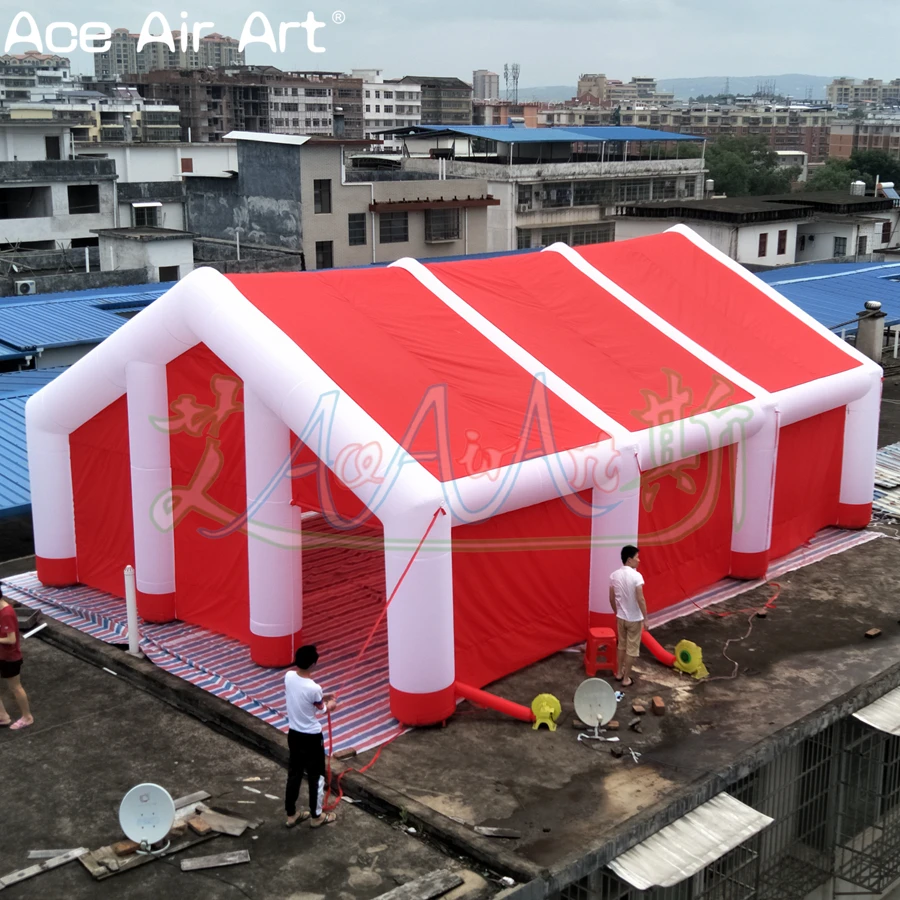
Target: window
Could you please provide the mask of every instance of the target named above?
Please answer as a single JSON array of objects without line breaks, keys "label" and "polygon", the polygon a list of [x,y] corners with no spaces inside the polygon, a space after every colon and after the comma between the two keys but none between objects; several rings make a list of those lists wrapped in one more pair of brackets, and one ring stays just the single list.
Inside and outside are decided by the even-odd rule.
[{"label": "window", "polygon": [[[329,214],[332,212],[331,189],[331,179],[318,179],[314,181],[314,212],[317,214]],[[313,123],[318,125],[317,120]]]},{"label": "window", "polygon": [[159,207],[155,206],[149,207],[133,207],[133,223],[134,227],[157,227],[159,223],[158,220]]},{"label": "window", "polygon": [[392,213],[381,213],[379,217],[379,238],[381,243],[387,243],[406,242],[409,240],[408,233],[408,213],[404,212],[394,212]]},{"label": "window", "polygon": [[453,208],[425,210],[425,242],[451,241],[459,239],[460,233],[459,208]]},{"label": "window", "polygon": [[350,246],[366,245],[366,213],[350,213],[348,216],[348,241]]},{"label": "window", "polygon": [[530,249],[532,245],[532,229],[517,229],[517,249]]},{"label": "window", "polygon": [[551,208],[568,207],[572,205],[572,184],[563,183],[561,184],[548,184],[543,194],[542,204],[544,208]]},{"label": "window", "polygon": [[160,266],[158,269],[158,278],[161,283],[178,281],[179,277],[179,266]]},{"label": "window", "polygon": [[193,163],[192,158],[182,158],[180,162],[181,164],[181,173],[193,173]]},{"label": "window", "polygon": [[573,230],[571,246],[576,246],[614,241],[615,229],[614,223],[604,223],[591,226],[575,226]]},{"label": "window", "polygon": [[788,234],[787,230],[779,230],[778,234],[777,253],[778,255],[782,255],[786,254],[787,244],[787,238]]},{"label": "window", "polygon": [[316,268],[319,269],[333,268],[333,241],[317,241],[315,246],[316,250]]},{"label": "window", "polygon": [[366,90],[365,93],[365,98],[368,99],[371,97],[371,92],[370,90]]},{"label": "window", "polygon": [[380,104],[376,104],[375,107],[375,113],[379,113],[381,112],[381,108]]},{"label": "window", "polygon": [[889,244],[891,239],[891,222],[884,222],[882,226],[882,233],[881,240],[883,244]]},{"label": "window", "polygon": [[395,94],[391,91],[385,91],[384,94],[384,98],[387,99],[393,99],[394,95]]},{"label": "window", "polygon": [[99,185],[69,185],[67,189],[69,214],[95,214],[100,212],[99,197]]},{"label": "window", "polygon": [[867,236],[859,236],[857,242],[857,255],[862,256],[866,255],[868,251],[868,240]]},{"label": "window", "polygon": [[799,234],[797,242],[797,252],[804,252],[806,248],[806,234]]},{"label": "window", "polygon": [[846,256],[847,250],[847,239],[843,237],[835,237],[833,244],[833,254],[834,258]]},{"label": "window", "polygon": [[53,136],[45,136],[46,160],[61,160],[60,137],[55,135]]},{"label": "window", "polygon": [[370,113],[371,111],[371,106],[370,104],[366,104],[365,107],[365,112]]},{"label": "window", "polygon": [[767,256],[768,234],[767,233],[763,233],[759,235],[758,242],[758,257],[761,258]]},{"label": "window", "polygon": [[394,111],[394,106],[392,105],[385,105],[384,108],[384,113],[393,113]]}]

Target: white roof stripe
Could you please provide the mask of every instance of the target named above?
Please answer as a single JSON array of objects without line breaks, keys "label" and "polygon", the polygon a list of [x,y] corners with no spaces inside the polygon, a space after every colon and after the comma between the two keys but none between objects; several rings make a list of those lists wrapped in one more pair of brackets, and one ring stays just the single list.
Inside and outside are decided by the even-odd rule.
[{"label": "white roof stripe", "polygon": [[543,250],[558,253],[600,287],[663,334],[673,340],[700,361],[757,399],[769,398],[768,392],[682,332],[669,322],[634,297],[591,264],[574,249],[563,243],[556,243]]},{"label": "white roof stripe", "polygon": [[896,736],[900,736],[900,688],[895,688],[877,700],[853,714],[856,719],[880,731]]}]

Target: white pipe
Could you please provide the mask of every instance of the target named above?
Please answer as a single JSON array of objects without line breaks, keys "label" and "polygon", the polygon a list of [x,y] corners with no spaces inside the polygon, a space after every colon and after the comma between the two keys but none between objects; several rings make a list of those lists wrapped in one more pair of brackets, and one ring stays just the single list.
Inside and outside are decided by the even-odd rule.
[{"label": "white pipe", "polygon": [[139,647],[140,642],[135,581],[135,569],[129,564],[124,570],[128,639],[128,654],[138,657],[142,657]]},{"label": "white pipe", "polygon": [[85,269],[86,273],[90,273],[90,248],[85,246]]}]

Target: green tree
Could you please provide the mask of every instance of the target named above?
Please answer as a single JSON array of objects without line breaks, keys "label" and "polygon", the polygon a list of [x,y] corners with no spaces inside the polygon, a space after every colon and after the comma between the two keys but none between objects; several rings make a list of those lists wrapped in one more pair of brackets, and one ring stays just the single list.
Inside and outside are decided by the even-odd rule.
[{"label": "green tree", "polygon": [[716,191],[731,196],[740,196],[785,193],[789,191],[795,170],[778,167],[777,156],[763,136],[724,137],[707,146],[706,159],[710,177],[714,180]]},{"label": "green tree", "polygon": [[870,187],[874,185],[875,179],[880,177],[882,182],[900,182],[900,160],[884,151],[878,150],[857,150],[852,153],[850,160],[853,167],[865,176],[869,176],[871,180]]},{"label": "green tree", "polygon": [[871,177],[861,172],[851,160],[832,158],[827,160],[823,166],[818,167],[811,171],[805,187],[806,191],[835,191],[848,192],[851,183],[858,180],[864,180],[870,189],[875,184]]}]

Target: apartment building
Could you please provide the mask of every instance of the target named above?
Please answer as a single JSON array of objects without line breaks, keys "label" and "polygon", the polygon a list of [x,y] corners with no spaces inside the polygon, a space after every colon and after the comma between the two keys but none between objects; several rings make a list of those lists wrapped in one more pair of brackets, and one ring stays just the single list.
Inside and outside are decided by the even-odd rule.
[{"label": "apartment building", "polygon": [[484,69],[473,70],[473,100],[495,100],[500,98],[500,80],[498,74]]},{"label": "apartment building", "polygon": [[617,240],[660,233],[679,223],[686,224],[728,256],[743,265],[765,268],[831,260],[866,261],[882,258],[878,255],[900,244],[900,211],[892,200],[883,196],[851,195],[849,185],[846,192],[807,192],[765,197],[717,198],[675,203],[639,203],[617,209],[616,230]]},{"label": "apartment building", "polygon": [[609,125],[613,114],[613,109],[601,107],[596,103],[576,103],[568,102],[564,104],[554,104],[540,111],[537,117],[537,126],[542,127],[577,127]]},{"label": "apartment building", "polygon": [[437,177],[486,181],[489,194],[500,202],[488,209],[488,251],[503,251],[543,246],[558,241],[574,245],[611,241],[616,237],[615,207],[645,200],[702,197],[705,166],[702,158],[660,159],[663,147],[703,139],[636,128],[543,128],[475,126],[444,128],[423,125],[400,134],[407,146],[401,169]]},{"label": "apartment building", "polygon": [[449,77],[407,76],[400,79],[400,83],[417,86],[421,89],[422,103],[421,124],[437,124],[460,125],[473,124],[473,87],[458,78]]},{"label": "apartment building", "polygon": [[519,102],[504,100],[475,100],[473,107],[473,125],[508,125],[511,120],[521,121],[525,126],[535,128],[547,123],[541,116],[548,104],[539,101]]},{"label": "apartment building", "polygon": [[145,98],[175,103],[180,109],[181,139],[191,142],[220,142],[232,130],[282,134],[338,135],[351,139],[362,139],[363,128],[362,80],[336,72],[284,72],[274,66],[190,71],[158,71],[136,76],[132,80]]},{"label": "apartment building", "polygon": [[733,136],[764,135],[774,151],[797,150],[806,152],[810,164],[822,163],[829,156],[830,127],[836,116],[835,111],[823,108],[770,105],[759,105],[752,107],[714,106],[705,104],[683,105],[667,108],[643,107],[639,103],[633,107],[620,110],[621,124],[702,136],[712,141],[723,135]]},{"label": "apartment building", "polygon": [[877,107],[890,106],[900,106],[900,78],[885,82],[879,79],[871,79],[859,80],[844,77],[833,80],[827,87],[827,100],[829,104],[848,107],[869,106]]},{"label": "apartment building", "polygon": [[371,265],[408,257],[453,256],[485,252],[487,242],[487,211],[499,202],[490,195],[485,179],[443,179],[415,172],[349,169],[346,157],[369,143],[310,136],[289,136],[234,133],[238,154],[237,173],[230,178],[196,177],[187,180],[187,227],[192,233],[210,238],[303,251],[306,269]]},{"label": "apartment building", "polygon": [[[397,80],[384,79],[381,69],[353,69],[351,75],[362,81],[363,101],[363,135],[365,139],[381,141],[383,129],[421,124],[422,112],[422,90],[420,85],[410,82],[401,83]],[[387,152],[398,152],[402,146],[400,142],[386,137],[378,149]]]},{"label": "apartment building", "polygon": [[579,76],[576,100],[587,102],[593,99],[603,106],[616,106],[635,102],[639,100],[651,100],[656,103],[661,104],[674,102],[676,96],[671,92],[660,91],[656,79],[648,76],[633,77],[629,82],[607,78],[606,74],[583,74]]},{"label": "apartment building", "polygon": [[244,53],[239,50],[239,40],[216,33],[201,36],[196,51],[190,41],[187,50],[181,50],[180,32],[173,32],[175,50],[170,50],[166,44],[156,41],[147,44],[138,52],[139,35],[122,28],[113,30],[109,50],[94,55],[95,76],[100,79],[146,73],[156,70],[178,70],[241,66],[245,64]]},{"label": "apartment building", "polygon": [[860,121],[852,121],[843,120],[834,122],[830,127],[829,140],[829,156],[840,159],[849,159],[853,152],[859,150],[878,150],[900,158],[900,116],[881,116]]},{"label": "apartment building", "polygon": [[36,102],[55,98],[58,92],[73,85],[70,60],[66,57],[52,54],[43,54],[36,51],[29,51],[23,54],[6,54],[0,57],[0,105],[5,105],[10,102]]}]

